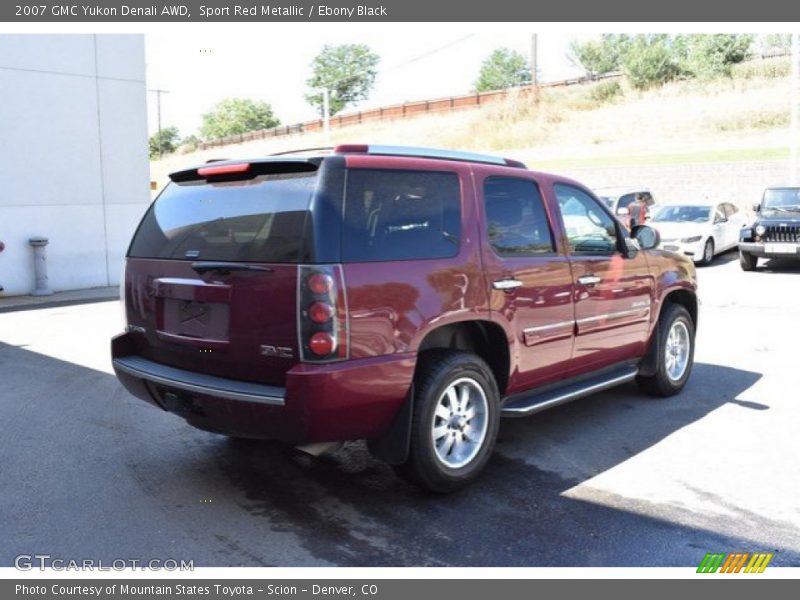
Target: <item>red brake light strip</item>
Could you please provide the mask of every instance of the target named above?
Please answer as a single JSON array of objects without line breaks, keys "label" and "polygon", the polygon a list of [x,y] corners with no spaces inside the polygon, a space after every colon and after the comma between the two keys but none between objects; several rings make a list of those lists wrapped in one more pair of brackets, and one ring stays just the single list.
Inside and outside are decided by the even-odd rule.
[{"label": "red brake light strip", "polygon": [[235,174],[247,172],[250,168],[250,163],[234,163],[236,164],[218,165],[210,166],[198,168],[197,172],[200,177],[206,177],[218,175]]}]

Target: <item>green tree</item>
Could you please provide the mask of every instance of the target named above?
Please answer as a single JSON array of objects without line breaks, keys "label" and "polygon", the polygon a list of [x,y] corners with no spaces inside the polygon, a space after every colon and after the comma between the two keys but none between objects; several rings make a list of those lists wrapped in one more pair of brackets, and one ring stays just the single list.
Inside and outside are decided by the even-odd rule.
[{"label": "green tree", "polygon": [[323,89],[329,90],[329,110],[331,115],[338,113],[349,104],[366,99],[374,84],[380,57],[364,44],[344,44],[335,46],[325,45],[311,63],[312,75],[306,82],[311,91],[305,96],[308,103],[315,107],[322,116],[324,110]]},{"label": "green tree", "polygon": [[228,98],[217,103],[211,111],[202,115],[202,123],[199,133],[206,140],[244,133],[250,131],[272,128],[281,123],[274,115],[271,105],[265,102],[243,98]]},{"label": "green tree", "polygon": [[668,35],[659,34],[655,35],[638,35],[631,39],[621,56],[621,63],[622,69],[631,85],[638,89],[643,89],[661,85],[677,77],[681,72],[672,39]]},{"label": "green tree", "polygon": [[151,159],[158,158],[160,155],[172,153],[176,150],[179,138],[179,133],[177,127],[172,126],[164,128],[149,137],[149,155]]},{"label": "green tree", "polygon": [[694,77],[703,78],[709,78],[724,75],[730,75],[732,65],[742,62],[751,55],[751,50],[754,40],[754,36],[749,34],[690,34],[676,37],[674,44],[678,65],[683,74]]},{"label": "green tree", "polygon": [[626,35],[604,34],[600,38],[581,42],[574,40],[570,43],[568,56],[573,63],[583,68],[587,75],[592,78],[607,73],[619,70],[622,57],[630,46],[630,38]]},{"label": "green tree", "polygon": [[510,88],[530,83],[531,79],[530,65],[526,58],[519,52],[506,48],[497,48],[484,61],[481,66],[478,78],[475,83],[474,90],[479,92]]}]

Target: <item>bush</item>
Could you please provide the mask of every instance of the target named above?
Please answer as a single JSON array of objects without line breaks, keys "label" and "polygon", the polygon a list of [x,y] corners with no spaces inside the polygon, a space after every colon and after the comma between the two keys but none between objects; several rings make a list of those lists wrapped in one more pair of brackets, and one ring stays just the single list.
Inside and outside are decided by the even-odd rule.
[{"label": "bush", "polygon": [[605,103],[623,95],[623,88],[617,80],[606,80],[608,81],[603,81],[592,87],[589,95],[591,99],[598,103]]},{"label": "bush", "polygon": [[741,79],[745,80],[754,79],[776,79],[788,77],[791,72],[791,57],[780,57],[760,60],[758,59],[747,61],[732,66],[731,75],[734,79]]},{"label": "bush", "polygon": [[750,130],[769,130],[783,128],[788,126],[790,121],[789,110],[766,110],[754,110],[732,116],[721,117],[712,121],[713,128],[721,132],[734,132]]}]

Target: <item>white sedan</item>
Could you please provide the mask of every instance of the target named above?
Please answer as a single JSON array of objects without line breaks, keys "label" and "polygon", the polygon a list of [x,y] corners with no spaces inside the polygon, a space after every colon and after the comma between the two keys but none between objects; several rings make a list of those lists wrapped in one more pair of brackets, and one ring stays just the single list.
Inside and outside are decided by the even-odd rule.
[{"label": "white sedan", "polygon": [[715,205],[709,204],[687,204],[663,205],[654,215],[648,224],[658,230],[661,236],[661,247],[666,250],[683,253],[691,258],[696,263],[705,265],[711,262],[715,255],[738,246],[740,229],[745,225],[745,216],[732,203],[720,203]]}]

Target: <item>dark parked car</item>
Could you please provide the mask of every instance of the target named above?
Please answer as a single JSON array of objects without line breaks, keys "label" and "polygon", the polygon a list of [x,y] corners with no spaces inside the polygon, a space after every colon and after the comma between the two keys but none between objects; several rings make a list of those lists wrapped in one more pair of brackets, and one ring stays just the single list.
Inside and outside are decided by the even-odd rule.
[{"label": "dark parked car", "polygon": [[[120,380],[135,395],[203,429],[234,437],[271,439],[304,446],[366,438],[371,451],[424,488],[446,493],[467,484],[484,468],[493,449],[501,416],[523,416],[635,379],[648,394],[667,396],[680,392],[691,373],[698,308],[694,267],[689,259],[656,249],[658,234],[644,225],[634,230],[632,239],[606,206],[581,184],[558,176],[529,171],[519,162],[495,157],[440,150],[347,145],[328,155],[217,162],[173,173],[170,182],[145,215],[128,250],[124,287],[128,331],[112,340],[113,365]],[[567,213],[573,226],[568,231],[561,215]]]},{"label": "dark parked car", "polygon": [[740,233],[739,247],[741,268],[746,271],[751,271],[757,268],[759,258],[775,258],[800,260],[800,186],[774,186],[765,190],[760,204],[753,205],[753,209],[756,214],[756,219],[752,226],[743,228]]}]

